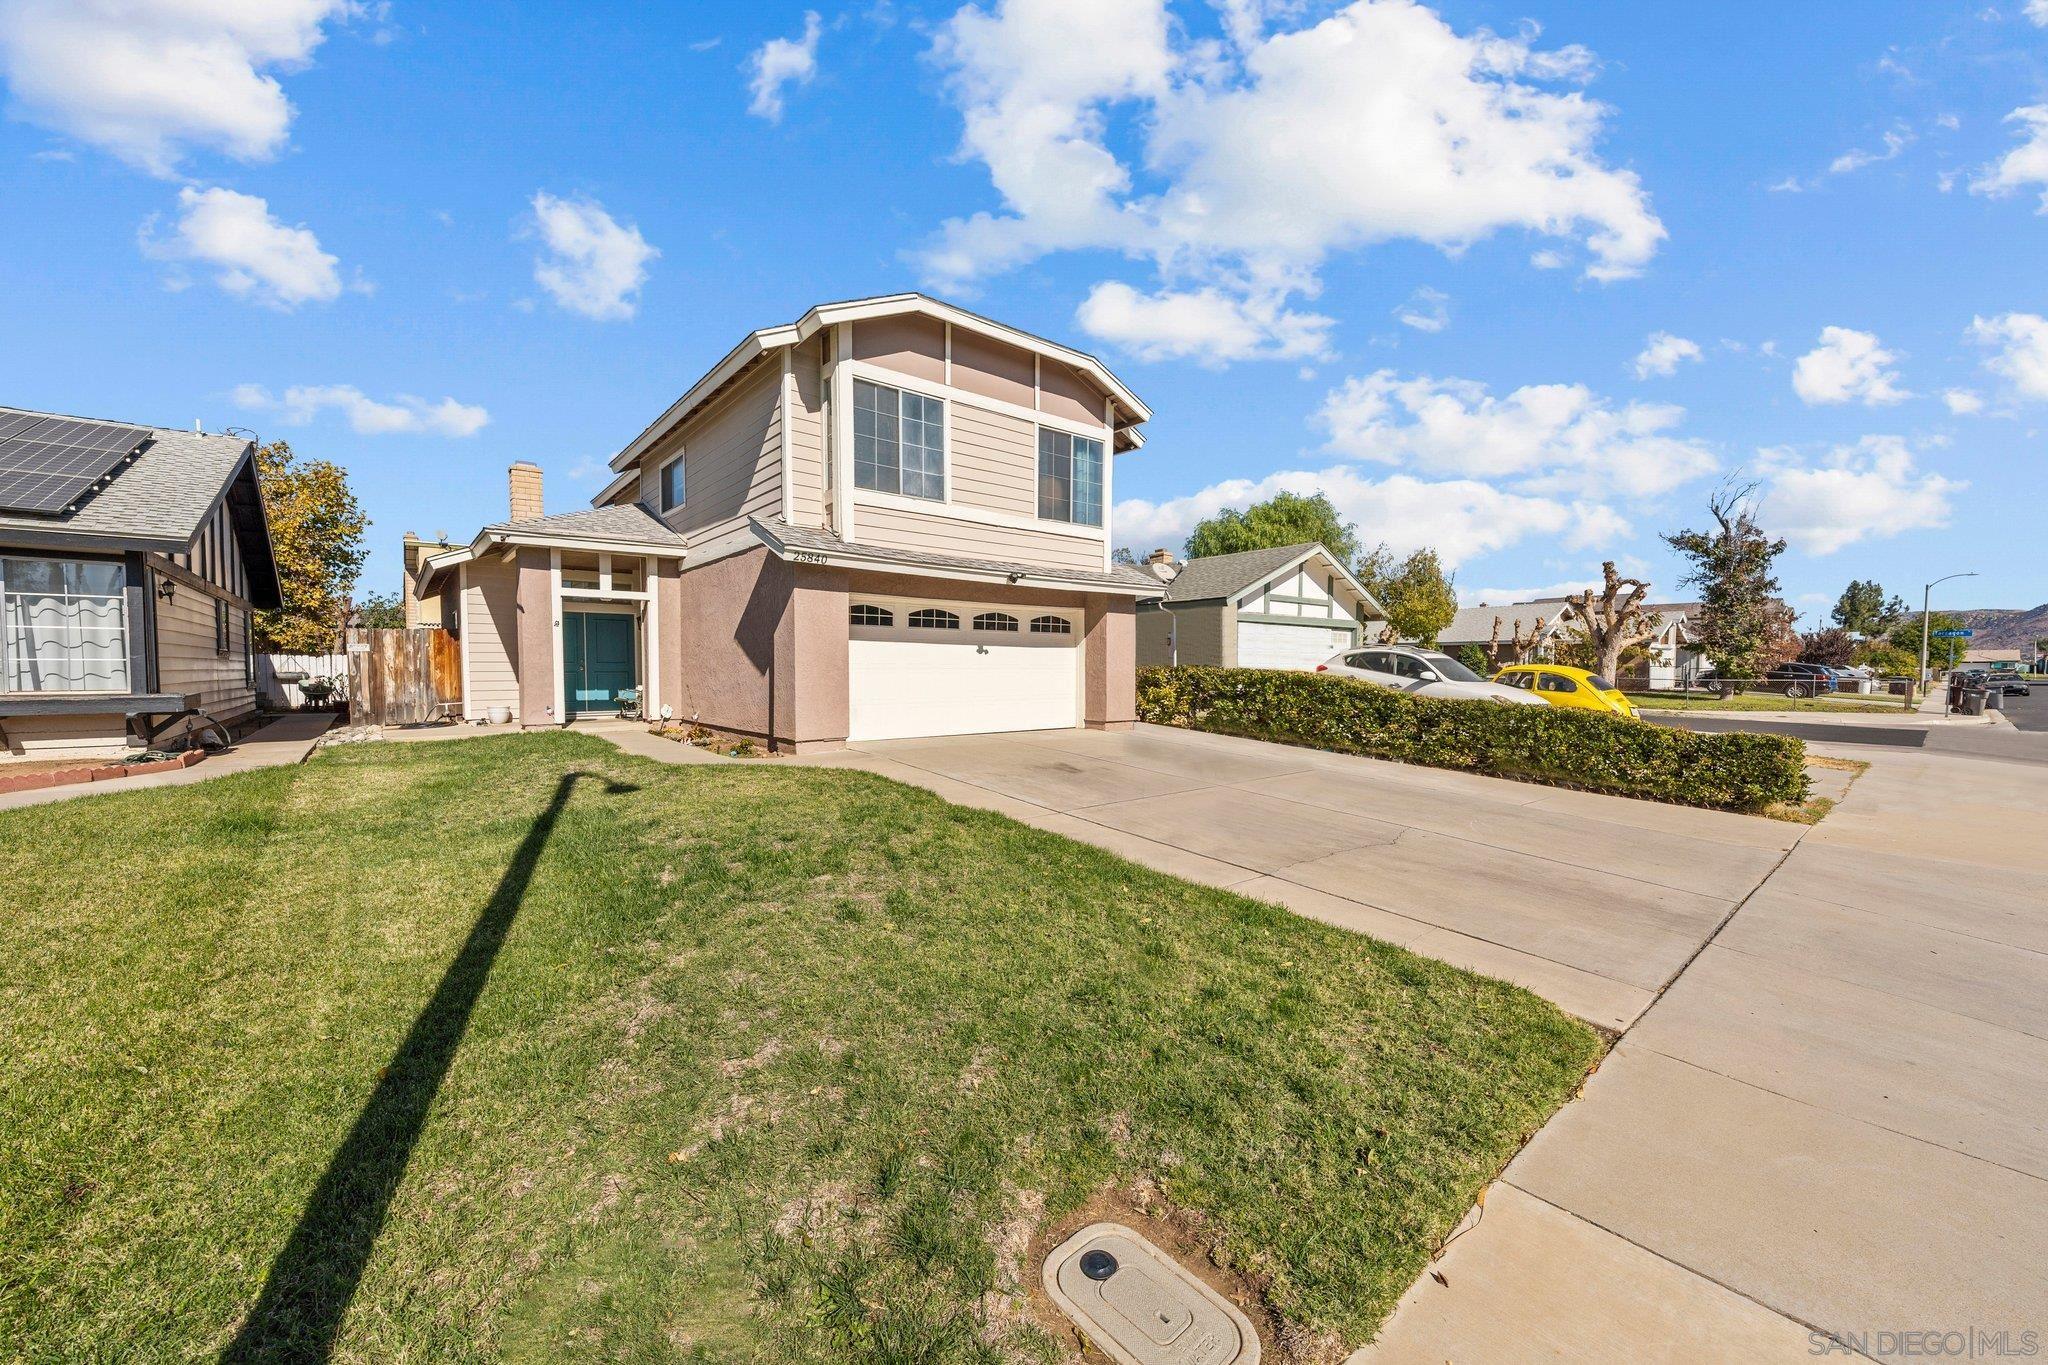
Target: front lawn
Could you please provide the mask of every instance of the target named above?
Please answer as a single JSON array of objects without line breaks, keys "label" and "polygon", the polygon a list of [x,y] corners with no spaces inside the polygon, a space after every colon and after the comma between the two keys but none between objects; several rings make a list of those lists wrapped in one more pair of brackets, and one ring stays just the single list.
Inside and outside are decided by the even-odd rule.
[{"label": "front lawn", "polygon": [[1048,1235],[1093,1199],[1152,1206],[1263,1294],[1305,1359],[1364,1341],[1502,1162],[1578,1085],[1600,1048],[1593,1032],[1527,993],[866,774],[768,765],[665,767],[579,735],[337,747],[298,767],[0,813],[0,1339],[9,1358],[480,1360],[1030,1361],[1060,1356],[1028,1299]]}]

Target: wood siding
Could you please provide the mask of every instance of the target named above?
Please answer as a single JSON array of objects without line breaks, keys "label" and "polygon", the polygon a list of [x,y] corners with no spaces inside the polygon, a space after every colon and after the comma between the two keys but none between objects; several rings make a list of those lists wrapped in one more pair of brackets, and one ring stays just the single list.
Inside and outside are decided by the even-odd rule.
[{"label": "wood siding", "polygon": [[790,432],[792,497],[791,510],[793,523],[802,526],[823,527],[826,523],[824,476],[825,444],[821,350],[817,340],[794,350]]},{"label": "wood siding", "polygon": [[1018,528],[1005,527],[949,516],[938,506],[930,513],[863,502],[857,504],[855,518],[858,542],[953,556],[1023,564],[1037,567],[1102,571],[1103,553],[1100,541]]},{"label": "wood siding", "polygon": [[1178,627],[1178,664],[1234,668],[1237,662],[1235,609],[1224,603],[1212,602],[1173,609],[1172,613],[1140,604],[1137,617],[1137,661],[1140,666],[1165,666],[1174,661],[1168,632]]},{"label": "wood siding", "polygon": [[1022,418],[956,400],[951,415],[952,448],[947,452],[952,498],[964,505],[1035,519],[1037,512],[1037,425]]},{"label": "wood siding", "polygon": [[[779,394],[782,380],[779,355],[769,355],[644,456],[641,465],[641,501],[651,511],[695,542],[712,539],[744,526],[748,517],[781,515]],[[659,470],[679,448],[684,452],[685,501],[683,506],[663,514],[660,505]]]},{"label": "wood siding", "polygon": [[467,672],[465,719],[481,718],[492,705],[509,707],[515,721],[520,719],[519,685],[515,663],[518,635],[516,566],[495,555],[466,564],[467,584],[458,621]]},{"label": "wood siding", "polygon": [[[198,693],[199,709],[216,720],[230,721],[250,713],[255,707],[255,692],[249,676],[249,616],[243,607],[198,590],[188,580],[178,579],[171,600],[154,597],[155,633],[159,690],[171,693]],[[228,633],[226,653],[217,649],[216,602],[226,603]]]}]

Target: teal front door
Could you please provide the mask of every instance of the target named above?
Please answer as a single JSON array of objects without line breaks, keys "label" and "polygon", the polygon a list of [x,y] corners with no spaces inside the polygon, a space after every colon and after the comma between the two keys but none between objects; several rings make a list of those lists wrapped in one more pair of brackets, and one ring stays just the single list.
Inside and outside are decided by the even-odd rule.
[{"label": "teal front door", "polygon": [[564,615],[563,653],[567,707],[571,716],[593,712],[612,713],[618,709],[618,694],[638,686],[634,618],[626,614],[568,611]]}]

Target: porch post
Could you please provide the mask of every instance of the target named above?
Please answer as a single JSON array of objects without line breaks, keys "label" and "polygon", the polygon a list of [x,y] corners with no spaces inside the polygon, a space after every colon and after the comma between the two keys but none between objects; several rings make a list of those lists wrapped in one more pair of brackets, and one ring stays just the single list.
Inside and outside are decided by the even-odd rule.
[{"label": "porch post", "polygon": [[662,693],[660,683],[661,611],[658,560],[653,556],[646,556],[642,562],[641,584],[648,595],[643,607],[645,623],[644,638],[645,659],[641,706],[643,717],[651,721],[658,720]]}]

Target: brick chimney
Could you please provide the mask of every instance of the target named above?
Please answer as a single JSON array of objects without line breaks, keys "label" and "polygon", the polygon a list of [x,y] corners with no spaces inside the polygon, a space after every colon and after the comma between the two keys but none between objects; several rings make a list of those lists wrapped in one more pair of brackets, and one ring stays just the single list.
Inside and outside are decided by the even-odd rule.
[{"label": "brick chimney", "polygon": [[509,466],[509,519],[514,522],[543,517],[543,478],[541,468],[530,461],[518,461]]},{"label": "brick chimney", "polygon": [[1170,583],[1177,577],[1183,566],[1178,562],[1170,551],[1164,548],[1159,548],[1151,552],[1147,557],[1144,564],[1145,569],[1163,582]]}]

